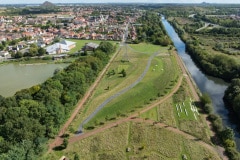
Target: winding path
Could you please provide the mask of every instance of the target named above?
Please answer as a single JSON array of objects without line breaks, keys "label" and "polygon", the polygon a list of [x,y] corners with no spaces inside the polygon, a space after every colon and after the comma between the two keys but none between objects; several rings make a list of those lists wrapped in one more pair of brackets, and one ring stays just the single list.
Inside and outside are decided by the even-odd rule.
[{"label": "winding path", "polygon": [[170,93],[163,97],[158,101],[155,102],[151,104],[139,112],[133,114],[126,118],[118,120],[114,122],[93,130],[89,132],[82,134],[78,136],[74,136],[69,139],[69,143],[73,143],[80,140],[96,134],[105,130],[113,127],[123,123],[131,120],[136,118],[138,115],[148,111],[162,103],[172,96],[179,88],[182,82],[182,76],[178,81],[176,85],[175,85],[173,89]]},{"label": "winding path", "polygon": [[49,144],[49,148],[48,152],[50,152],[54,147],[58,146],[63,142],[63,138],[60,137],[66,132],[66,131],[68,127],[71,123],[78,113],[79,111],[87,100],[91,95],[99,83],[102,78],[105,74],[110,65],[118,54],[120,52],[121,48],[121,46],[118,51],[114,53],[114,54],[107,65],[105,67],[99,75],[95,81],[88,90],[85,94],[83,98],[78,102],[77,107],[76,107],[68,120],[60,130],[58,134],[53,141]]},{"label": "winding path", "polygon": [[116,98],[125,93],[134,87],[140,82],[141,82],[144,77],[147,73],[150,67],[151,63],[153,59],[158,53],[159,52],[157,52],[152,55],[151,56],[149,59],[145,69],[138,79],[136,81],[125,88],[113,95],[107,99],[101,104],[97,107],[95,111],[88,116],[80,125],[78,131],[78,135],[83,133],[83,126],[89,122],[95,115],[111,101]]}]

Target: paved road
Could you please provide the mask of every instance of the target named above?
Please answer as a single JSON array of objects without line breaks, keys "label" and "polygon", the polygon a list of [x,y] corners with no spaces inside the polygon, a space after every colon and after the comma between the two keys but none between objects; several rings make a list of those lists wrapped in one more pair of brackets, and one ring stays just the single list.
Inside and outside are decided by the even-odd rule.
[{"label": "paved road", "polygon": [[95,115],[111,101],[116,98],[125,93],[134,87],[141,81],[142,81],[142,80],[147,73],[150,67],[151,63],[153,59],[158,53],[157,51],[156,53],[152,55],[149,59],[146,67],[144,71],[136,81],[122,90],[105,100],[103,103],[98,106],[96,110],[87,117],[80,125],[78,129],[77,135],[78,133],[78,135],[83,133],[83,126],[89,122]]}]

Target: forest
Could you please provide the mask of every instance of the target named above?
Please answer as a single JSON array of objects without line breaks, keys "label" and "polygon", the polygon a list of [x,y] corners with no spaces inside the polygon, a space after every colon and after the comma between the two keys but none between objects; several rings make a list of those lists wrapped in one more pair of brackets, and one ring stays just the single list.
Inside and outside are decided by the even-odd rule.
[{"label": "forest", "polygon": [[147,11],[143,16],[138,19],[137,23],[141,24],[135,28],[137,28],[137,35],[138,35],[137,39],[132,42],[134,43],[147,42],[158,45],[167,46],[172,43],[167,34],[164,27],[161,22],[161,17],[155,12]]},{"label": "forest", "polygon": [[69,116],[77,103],[84,94],[87,89],[92,83],[94,81],[98,74],[108,62],[110,54],[115,53],[115,46],[108,42],[101,42],[99,48],[92,55],[86,56],[82,56],[63,70],[56,70],[53,77],[46,80],[43,84],[35,85],[30,88],[19,91],[13,96],[7,98],[0,96],[0,159],[9,160],[35,159],[48,148],[46,144],[50,138],[54,138],[61,126]]}]

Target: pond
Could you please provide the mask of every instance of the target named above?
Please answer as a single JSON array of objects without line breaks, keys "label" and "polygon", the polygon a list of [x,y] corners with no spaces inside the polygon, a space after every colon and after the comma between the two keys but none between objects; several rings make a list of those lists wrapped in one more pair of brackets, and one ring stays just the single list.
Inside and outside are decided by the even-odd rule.
[{"label": "pond", "polygon": [[0,66],[0,95],[4,96],[5,97],[13,96],[14,95],[16,91],[18,91],[22,89],[28,88],[34,85],[42,83],[50,77],[52,77],[55,70],[59,68],[60,69],[62,69],[69,65],[63,63],[59,64],[46,64],[42,63],[40,64],[8,64]]}]

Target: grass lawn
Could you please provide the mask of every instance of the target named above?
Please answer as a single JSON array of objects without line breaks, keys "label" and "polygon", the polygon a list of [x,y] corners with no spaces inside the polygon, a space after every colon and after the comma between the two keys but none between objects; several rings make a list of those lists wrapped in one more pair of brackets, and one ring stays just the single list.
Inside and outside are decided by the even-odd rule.
[{"label": "grass lawn", "polygon": [[186,99],[181,101],[181,102],[174,104],[175,108],[175,114],[177,115],[178,119],[185,120],[198,120],[198,118],[199,114],[195,105],[191,102],[190,98]]},{"label": "grass lawn", "polygon": [[[138,53],[133,52],[129,52],[130,61],[128,62],[121,62],[122,58],[125,53],[123,48],[119,53],[109,68],[107,72],[111,72],[114,70],[115,74],[110,76],[106,75],[103,78],[94,92],[92,96],[87,103],[80,112],[80,113],[76,118],[72,124],[71,124],[73,128],[78,128],[79,124],[89,115],[95,110],[97,106],[101,104],[105,100],[109,97],[113,95],[124,88],[125,87],[129,85],[129,83],[133,83],[139,76],[142,73],[146,66],[149,55]],[[126,69],[127,75],[124,79],[121,75],[117,72],[122,69]]]},{"label": "grass lawn", "polygon": [[[103,132],[80,141],[73,144],[69,144],[68,148],[62,151],[55,151],[43,158],[47,159],[59,159],[63,154],[73,160],[74,155],[78,154],[81,159],[140,159],[182,159],[183,153],[190,159],[203,159],[207,157],[211,157],[211,159],[219,159],[218,156],[195,142],[188,140],[181,136],[163,128],[147,124],[129,122],[107,130]],[[106,115],[109,118],[124,116],[132,112],[136,112],[141,108],[164,95],[168,93],[175,84],[180,74],[175,58],[172,56],[161,55],[155,57],[147,74],[141,82],[133,88],[124,94],[120,96],[105,106],[86,126],[95,126],[96,122],[105,122]],[[88,115],[94,111],[96,107],[109,97],[135,81],[144,70],[150,55],[132,51],[129,51],[130,62],[121,62],[122,58],[125,53],[124,49],[119,52],[117,57],[107,71],[112,73],[113,69],[115,74],[105,75],[101,81],[98,88],[94,92],[92,96],[71,125],[69,130],[76,131],[79,125]],[[158,106],[147,112],[140,115],[140,117],[147,118],[162,122],[171,126],[176,127],[208,142],[210,138],[208,134],[208,129],[206,126],[205,121],[200,115],[196,120],[191,112],[190,99],[191,95],[185,79],[184,80],[179,90],[174,96]],[[184,112],[178,117],[177,111],[175,105],[179,104],[183,105],[183,101],[189,116],[184,116]],[[126,69],[127,75],[124,79],[118,73],[121,69]],[[162,48],[163,52],[159,53],[164,53],[168,48]],[[127,147],[132,151],[126,152]],[[106,89],[108,85],[110,89]]]},{"label": "grass lawn", "polygon": [[[99,44],[103,41],[97,40],[86,40],[72,39],[66,39],[69,41],[76,42],[76,47],[72,49],[71,50],[69,53],[70,54],[75,53],[82,49],[85,44],[88,43],[92,42],[98,44]],[[114,45],[118,43],[117,41],[106,41],[112,43]]]},{"label": "grass lawn", "polygon": [[[81,159],[88,160],[99,160],[106,159],[123,160],[148,159],[152,160],[159,159],[166,159],[177,160],[182,159],[183,154],[187,156],[189,160],[190,159],[202,159],[209,158],[212,160],[219,160],[220,158],[216,153],[209,150],[201,145],[195,141],[189,140],[182,136],[166,129],[151,125],[142,123],[128,122],[109,129],[96,135],[89,137],[74,143],[68,145],[67,149],[60,151],[54,151],[42,158],[43,159],[55,160],[59,158],[64,155],[70,159],[73,159],[76,153]],[[127,148],[131,148],[129,152],[126,151]]]},{"label": "grass lawn", "polygon": [[142,81],[133,88],[124,94],[113,100],[102,109],[89,123],[86,127],[94,125],[96,121],[104,121],[106,117],[112,118],[115,117],[127,115],[128,113],[133,112],[142,107],[150,103],[158,98],[162,95],[162,96],[168,93],[174,85],[176,81],[178,73],[172,56],[165,56],[163,57],[157,57],[153,60],[150,68],[147,74]]},{"label": "grass lawn", "polygon": [[158,113],[157,109],[158,111],[158,107],[156,107],[140,115],[141,118],[154,120],[155,121],[159,121]]},{"label": "grass lawn", "polygon": [[[174,96],[158,106],[152,109],[147,112],[140,115],[140,117],[157,121],[164,123],[170,126],[177,127],[181,130],[182,130],[195,136],[200,138],[205,141],[205,142],[210,143],[210,133],[205,120],[203,116],[198,114],[195,110],[195,105],[193,101],[192,104],[190,99],[192,97],[187,84],[186,80],[184,79],[179,89],[174,95]],[[182,111],[181,113],[180,105],[181,105]],[[192,109],[191,110],[191,105],[192,105]],[[193,108],[194,111],[192,111]],[[183,104],[184,101],[184,106]],[[178,107],[175,106],[177,105]],[[186,113],[185,111],[186,108]],[[196,120],[195,118],[196,115]]]},{"label": "grass lawn", "polygon": [[[141,43],[137,44],[129,44],[129,48],[130,47],[135,50],[139,52],[154,53],[160,50],[163,51],[163,47],[159,46],[160,45],[155,45],[148,43]],[[169,48],[166,47],[164,52],[167,53],[168,53],[167,49]]]}]

